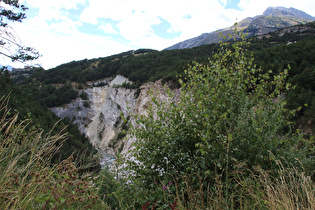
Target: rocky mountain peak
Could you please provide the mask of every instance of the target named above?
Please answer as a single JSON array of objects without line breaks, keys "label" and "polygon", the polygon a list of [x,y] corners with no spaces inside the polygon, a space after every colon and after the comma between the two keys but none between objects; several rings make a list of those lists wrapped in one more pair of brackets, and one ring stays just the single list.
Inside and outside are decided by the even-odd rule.
[{"label": "rocky mountain peak", "polygon": [[278,7],[269,7],[264,11],[263,15],[266,16],[275,16],[279,17],[286,16],[291,16],[295,17],[300,18],[311,20],[315,20],[315,17],[313,17],[310,15],[302,11],[291,7],[292,8]]}]

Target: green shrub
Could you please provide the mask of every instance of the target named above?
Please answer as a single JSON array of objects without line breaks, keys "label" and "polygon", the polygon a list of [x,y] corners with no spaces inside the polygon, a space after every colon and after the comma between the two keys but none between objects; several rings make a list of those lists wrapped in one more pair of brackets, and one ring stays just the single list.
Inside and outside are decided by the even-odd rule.
[{"label": "green shrub", "polygon": [[[136,125],[133,129],[133,133],[137,140],[132,154],[135,158],[127,160],[130,179],[139,184],[143,194],[140,200],[143,204],[151,200],[157,192],[155,182],[166,184],[176,178],[177,186],[168,187],[172,195],[185,193],[186,186],[184,178],[190,180],[190,184],[194,190],[204,187],[214,189],[217,177],[221,177],[225,188],[225,193],[239,193],[233,186],[237,184],[235,175],[233,172],[239,164],[244,164],[249,172],[259,165],[262,169],[273,171],[276,164],[275,158],[285,157],[291,164],[297,164],[295,157],[305,161],[304,149],[298,146],[299,142],[308,142],[302,139],[302,135],[291,130],[291,123],[288,119],[296,112],[285,109],[286,102],[282,96],[289,90],[290,85],[285,83],[289,70],[282,70],[279,75],[271,76],[271,72],[265,73],[255,65],[252,57],[245,50],[247,42],[238,42],[221,44],[221,49],[215,55],[210,58],[208,65],[203,65],[196,62],[185,71],[185,76],[179,81],[181,85],[181,95],[177,101],[160,102],[152,95],[152,102],[147,115],[136,116]],[[171,90],[165,90],[170,93],[170,98],[174,97]]]},{"label": "green shrub", "polygon": [[80,93],[80,98],[83,100],[89,100],[88,96],[86,92],[82,91],[81,95]]},{"label": "green shrub", "polygon": [[90,102],[87,100],[83,102],[83,106],[87,108],[91,107],[90,106]]}]

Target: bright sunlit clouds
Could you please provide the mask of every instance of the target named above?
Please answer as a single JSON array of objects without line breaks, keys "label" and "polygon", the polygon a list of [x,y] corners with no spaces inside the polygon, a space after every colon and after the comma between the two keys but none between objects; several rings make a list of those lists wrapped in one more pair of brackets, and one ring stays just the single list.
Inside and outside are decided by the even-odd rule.
[{"label": "bright sunlit clouds", "polygon": [[[145,48],[160,50],[175,44],[181,41],[223,28],[231,26],[237,21],[262,14],[270,6],[294,7],[315,17],[315,0],[309,0],[224,0],[102,0],[19,0],[30,9],[26,12],[27,18],[22,23],[14,24],[14,28],[24,45],[36,48],[43,56],[35,62],[47,69],[75,60],[103,57],[134,49]],[[1,59],[0,64],[8,65]],[[9,65],[18,66],[21,64],[15,63]]]}]

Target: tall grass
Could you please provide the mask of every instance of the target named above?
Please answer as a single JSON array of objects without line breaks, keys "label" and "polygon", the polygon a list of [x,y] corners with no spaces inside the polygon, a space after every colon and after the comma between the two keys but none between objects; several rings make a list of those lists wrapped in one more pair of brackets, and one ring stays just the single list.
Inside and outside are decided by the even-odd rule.
[{"label": "tall grass", "polygon": [[8,97],[2,97],[0,100],[0,192],[0,209],[76,209],[99,208],[106,209],[106,206],[97,195],[97,191],[94,186],[92,178],[89,174],[79,175],[78,170],[75,165],[71,156],[67,159],[62,161],[58,164],[53,164],[51,160],[53,156],[58,150],[57,142],[61,142],[66,140],[66,134],[52,135],[49,133],[45,135],[37,129],[29,127],[27,121],[18,122],[18,114],[12,115],[7,107]]},{"label": "tall grass", "polygon": [[[144,191],[140,193],[142,187],[130,186],[129,191],[121,196],[114,192],[118,199],[125,200],[130,194],[134,193],[136,195],[127,203],[119,202],[120,205],[114,207],[121,209],[174,209],[181,210],[192,209],[196,210],[207,209],[219,210],[224,209],[262,209],[297,210],[315,209],[315,185],[310,176],[308,176],[302,167],[291,166],[283,160],[277,160],[277,167],[270,171],[264,170],[258,167],[250,171],[247,169],[245,164],[238,164],[235,170],[230,172],[230,176],[228,179],[220,174],[216,175],[214,184],[211,186],[206,186],[204,180],[199,176],[198,189],[195,182],[184,177],[176,178],[172,178],[172,186],[166,186],[169,188],[162,189],[163,183],[156,184],[156,191]],[[146,201],[140,201],[141,195],[150,199]],[[184,180],[181,184],[176,180]]]},{"label": "tall grass", "polygon": [[233,178],[227,180],[219,175],[216,176],[216,180],[214,186],[203,186],[202,178],[200,181],[200,189],[196,190],[186,178],[185,182],[186,188],[181,192],[176,186],[176,194],[173,196],[174,202],[167,200],[162,202],[170,204],[169,210],[174,203],[176,204],[176,209],[262,209],[297,210],[315,209],[315,185],[310,176],[307,175],[302,169],[292,166],[284,166],[283,161],[278,160],[277,163],[278,168],[271,172],[258,168],[248,174],[248,170],[244,170],[243,166],[233,171]]},{"label": "tall grass", "polygon": [[291,167],[289,168],[284,166],[281,161],[278,160],[278,169],[279,177],[275,179],[273,177],[269,176],[267,172],[263,170],[259,170],[260,175],[259,177],[259,181],[263,187],[264,193],[263,199],[266,201],[268,208],[273,209],[315,209],[315,194],[314,183],[309,175],[308,177],[305,172],[295,167]]}]

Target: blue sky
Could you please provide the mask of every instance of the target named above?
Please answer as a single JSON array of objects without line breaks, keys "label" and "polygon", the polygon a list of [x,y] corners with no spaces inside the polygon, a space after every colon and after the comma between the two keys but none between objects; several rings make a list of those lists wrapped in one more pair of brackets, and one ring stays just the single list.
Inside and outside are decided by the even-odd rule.
[{"label": "blue sky", "polygon": [[[27,12],[27,19],[20,23],[12,25],[24,45],[35,47],[43,56],[35,62],[47,69],[75,60],[103,57],[134,49],[145,48],[160,50],[184,40],[195,37],[203,33],[215,31],[219,29],[231,26],[236,22],[248,17],[252,17],[261,14],[268,6],[276,6],[293,7],[304,11],[315,17],[315,0],[192,0],[68,0],[20,0],[20,3],[26,4],[29,8]],[[9,64],[4,59],[0,59],[0,64]],[[23,64],[14,63],[13,66],[18,66]]]}]

